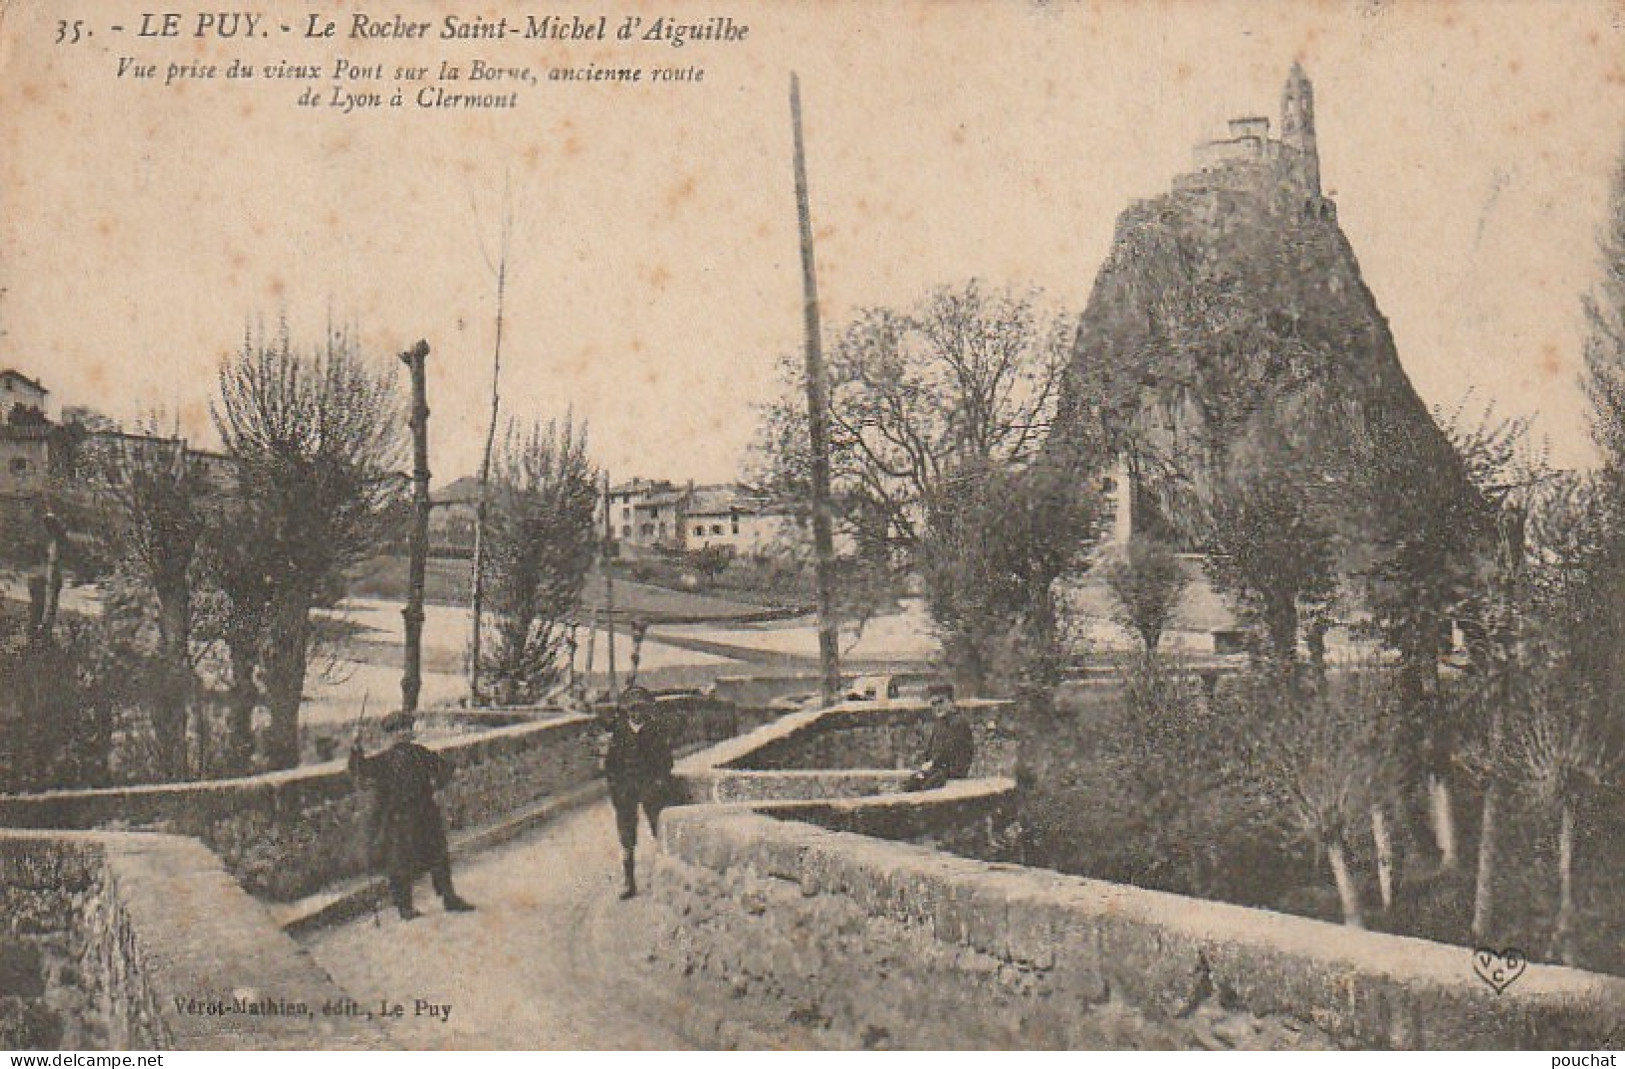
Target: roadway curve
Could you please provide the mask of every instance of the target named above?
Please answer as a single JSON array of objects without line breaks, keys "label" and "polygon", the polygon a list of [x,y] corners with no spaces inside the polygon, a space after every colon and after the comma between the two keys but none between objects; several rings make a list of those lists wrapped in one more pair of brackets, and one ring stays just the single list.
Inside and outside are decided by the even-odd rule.
[{"label": "roadway curve", "polygon": [[[405,924],[388,911],[311,934],[303,943],[340,986],[375,1013],[385,999],[405,1006],[405,1017],[389,1023],[392,1045],[405,1049],[698,1049],[774,1042],[772,1021],[743,1020],[749,1009],[715,990],[697,990],[651,961],[651,949],[657,927],[655,905],[646,894],[626,903],[619,900],[619,859],[610,807],[601,801],[567,815],[524,838],[457,865],[454,875],[459,891],[479,907],[474,914],[445,914],[424,880],[417,887],[420,918]],[[413,1013],[417,999],[452,1008],[446,1021]],[[639,869],[644,883],[653,849],[644,826]]]}]

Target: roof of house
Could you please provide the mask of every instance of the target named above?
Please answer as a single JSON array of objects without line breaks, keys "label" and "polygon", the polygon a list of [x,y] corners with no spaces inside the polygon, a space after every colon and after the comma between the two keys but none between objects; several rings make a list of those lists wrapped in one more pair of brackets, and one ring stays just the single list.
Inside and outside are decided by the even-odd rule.
[{"label": "roof of house", "polygon": [[612,487],[609,491],[610,496],[633,494],[672,489],[674,485],[668,481],[638,477]]},{"label": "roof of house", "polygon": [[13,369],[0,370],[0,379],[16,379],[28,385],[43,394],[50,393],[41,382]]},{"label": "roof of house", "polygon": [[758,495],[752,494],[749,488],[734,484],[697,487],[691,496],[687,511],[689,515],[729,515],[736,512],[753,513],[760,511],[764,505],[764,500]]},{"label": "roof of house", "polygon": [[688,494],[687,490],[667,490],[657,493],[652,493],[644,499],[633,503],[635,508],[657,508],[665,505],[680,504],[687,498]]}]

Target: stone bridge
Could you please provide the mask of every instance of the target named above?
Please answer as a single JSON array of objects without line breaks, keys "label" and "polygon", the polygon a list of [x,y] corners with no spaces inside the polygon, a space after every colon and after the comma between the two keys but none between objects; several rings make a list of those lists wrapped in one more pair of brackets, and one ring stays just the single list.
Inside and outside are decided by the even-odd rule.
[{"label": "stone bridge", "polygon": [[[1537,965],[1499,995],[1476,979],[1469,950],[963,857],[1001,829],[1017,805],[1010,707],[969,703],[979,747],[971,778],[932,792],[898,792],[923,748],[929,713],[918,703],[893,701],[796,714],[692,753],[676,769],[688,804],[667,811],[659,847],[639,851],[648,894],[621,903],[613,819],[594,780],[595,725],[581,717],[515,725],[437,744],[461,769],[449,804],[459,889],[481,907],[472,915],[428,914],[409,924],[375,910],[383,888],[362,872],[347,832],[360,824],[359,798],[336,765],[231,783],[0,799],[0,825],[40,828],[0,834],[0,1045],[107,1047],[615,1048],[730,1047],[1593,1047],[1612,1043],[1625,1001],[1625,981]],[[691,742],[727,733],[727,723],[698,728],[688,709]],[[115,813],[146,831],[102,831]]]}]

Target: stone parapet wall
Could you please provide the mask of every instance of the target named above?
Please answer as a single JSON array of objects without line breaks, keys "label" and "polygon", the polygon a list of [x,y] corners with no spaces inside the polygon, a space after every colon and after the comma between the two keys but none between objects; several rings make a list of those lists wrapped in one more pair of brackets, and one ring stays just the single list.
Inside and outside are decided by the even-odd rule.
[{"label": "stone parapet wall", "polygon": [[[340,760],[235,780],[0,796],[0,827],[69,829],[138,828],[198,837],[218,854],[228,869],[250,893],[276,901],[290,901],[367,871],[371,793],[359,787]],[[457,767],[453,780],[437,795],[450,831],[481,826],[597,777],[602,726],[595,717],[575,715],[510,726],[426,744]],[[734,730],[731,710],[724,708],[662,710],[677,746],[722,737]]]},{"label": "stone parapet wall", "polygon": [[[89,918],[104,910],[108,894],[105,868],[98,850],[90,843],[30,837],[0,837],[0,1049],[36,1049],[62,1047],[97,1049],[108,1043],[108,1029],[97,1008],[102,992],[109,984],[92,968],[87,976],[86,957],[93,957]],[[116,921],[102,926],[116,932]],[[123,971],[112,967],[108,971],[116,976]]]},{"label": "stone parapet wall", "polygon": [[662,955],[675,969],[722,983],[738,994],[775,1000],[791,1019],[815,1025],[834,1046],[1121,1048],[1132,1047],[1587,1048],[1611,1043],[1625,1014],[1625,980],[1534,964],[1500,995],[1476,978],[1468,949],[1042,871],[968,860],[917,846],[829,830],[736,807],[694,806],[667,815],[654,889],[663,909]]},{"label": "stone parapet wall", "polygon": [[[864,770],[917,768],[922,761],[933,723],[929,707],[921,700],[899,699],[888,702],[849,702],[829,709],[790,715],[755,733],[741,738],[735,756],[719,758],[715,763],[725,768],[753,770]],[[976,737],[976,754],[971,776],[1010,775],[1016,760],[1016,742],[1013,727],[1015,708],[1010,702],[971,700],[959,703]]]},{"label": "stone parapet wall", "polygon": [[382,1033],[370,1022],[322,1011],[344,1001],[344,993],[248,896],[204,847],[192,840],[167,835],[8,831],[0,835],[0,1046],[27,1049],[342,1049],[381,1046]]},{"label": "stone parapet wall", "polygon": [[851,798],[902,791],[913,774],[910,770],[786,770],[766,771],[705,768],[680,772],[677,778],[685,801],[691,803],[726,803]]},{"label": "stone parapet wall", "polygon": [[[763,706],[777,699],[800,695],[819,694],[822,687],[822,675],[817,672],[800,672],[780,675],[719,676],[712,683],[710,692],[716,699],[747,708]],[[873,673],[849,672],[843,676],[842,687],[851,687],[866,674],[887,675],[901,688],[917,689],[942,678],[940,671],[922,667],[907,667],[899,662],[888,668],[876,668]]]},{"label": "stone parapet wall", "polygon": [[985,843],[1016,818],[1016,782],[1003,776],[952,781],[941,788],[914,793],[892,793],[757,803],[756,810],[776,817],[818,825],[823,828],[896,841],[964,844]]}]

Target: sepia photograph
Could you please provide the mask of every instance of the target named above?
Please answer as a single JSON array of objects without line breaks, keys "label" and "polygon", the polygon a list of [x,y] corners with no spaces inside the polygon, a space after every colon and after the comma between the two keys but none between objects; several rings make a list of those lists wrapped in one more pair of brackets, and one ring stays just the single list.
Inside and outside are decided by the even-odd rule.
[{"label": "sepia photograph", "polygon": [[1618,1050],[1625,1045],[1625,0],[812,0],[794,5],[715,0],[268,0],[233,11],[182,0],[0,0],[0,1050],[21,1052],[651,1050]]}]

